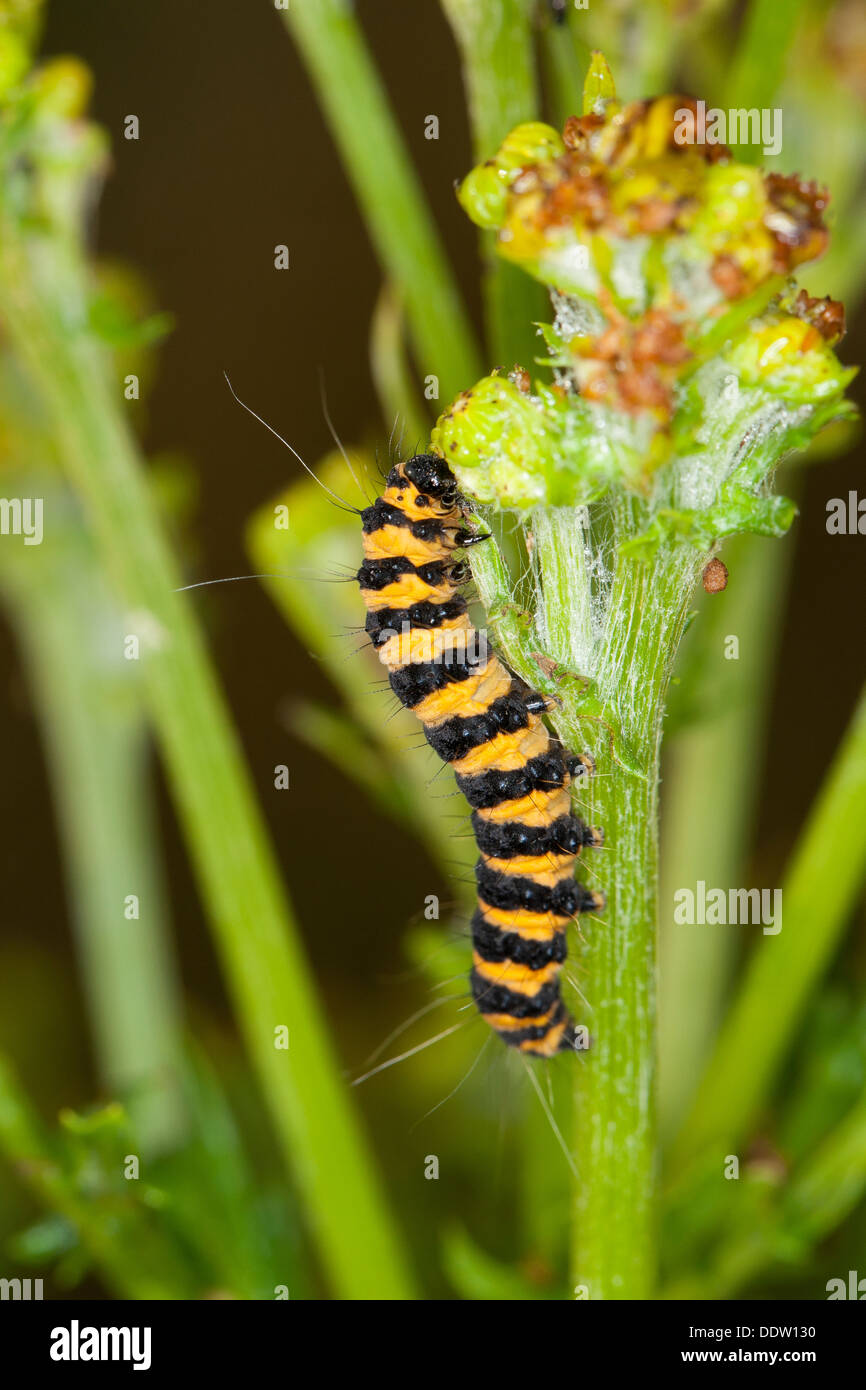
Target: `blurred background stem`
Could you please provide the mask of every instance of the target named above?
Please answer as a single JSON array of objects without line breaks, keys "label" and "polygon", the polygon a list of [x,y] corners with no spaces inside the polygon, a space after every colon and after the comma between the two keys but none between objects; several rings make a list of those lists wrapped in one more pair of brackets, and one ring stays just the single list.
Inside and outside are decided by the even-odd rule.
[{"label": "blurred background stem", "polygon": [[371,321],[369,353],[372,376],[383,418],[391,429],[394,446],[412,453],[424,450],[431,425],[424,412],[407,356],[404,331],[405,318],[398,292],[390,281],[386,281],[379,294]]},{"label": "blurred background stem", "polygon": [[[56,800],[74,920],[99,1076],[105,1092],[125,1099],[144,1154],[177,1146],[185,1130],[180,1080],[181,1030],[179,983],[167,936],[165,896],[157,844],[150,780],[150,742],[133,664],[123,661],[121,618],[102,577],[94,548],[74,499],[55,476],[9,478],[18,495],[42,497],[51,525],[51,542],[36,548],[1,548],[0,581],[21,644],[40,718],[49,783]],[[131,893],[139,899],[140,917],[127,920],[123,904]]]},{"label": "blurred background stem", "polygon": [[[789,52],[805,0],[786,0],[782,5],[776,0],[752,0],[747,8],[734,59],[728,71],[725,103],[733,108],[771,108],[785,71]],[[734,157],[746,163],[758,162],[761,156],[760,147],[745,144],[733,147]]]},{"label": "blurred background stem", "polygon": [[[537,120],[540,106],[536,80],[532,32],[533,0],[441,0],[459,49],[473,137],[473,154],[477,163],[491,157],[499,147],[503,133],[524,122]],[[482,275],[488,353],[491,361],[510,368],[516,361],[528,366],[539,350],[534,325],[545,313],[548,297],[538,283],[495,254],[491,232],[480,233],[483,266]]]},{"label": "blurred background stem", "polygon": [[[104,567],[126,608],[125,627],[140,639],[143,686],[239,1022],[287,1158],[298,1177],[321,1256],[338,1294],[350,1298],[410,1296],[410,1285],[403,1256],[353,1110],[349,1103],[238,742],[185,597],[177,592],[182,578],[156,518],[154,502],[118,402],[120,386],[111,382],[103,354],[89,334],[75,258],[52,254],[35,233],[22,231],[6,207],[0,203],[0,306],[11,342],[25,365],[54,431],[62,461],[90,516]],[[275,1046],[278,1028],[289,1028],[287,1049]]]},{"label": "blurred background stem", "polygon": [[280,15],[300,49],[362,209],[374,245],[404,303],[420,374],[438,376],[440,398],[448,400],[479,374],[480,361],[472,330],[416,175],[351,6],[344,0],[318,0],[313,4],[294,4]]},{"label": "blurred background stem", "polygon": [[793,1038],[810,991],[816,986],[844,927],[866,873],[866,696],[864,692],[797,844],[782,888],[784,951],[775,935],[764,935],[749,961],[742,984],[717,1040],[714,1053],[672,1156],[679,1169],[711,1146],[727,1153],[757,1118]]},{"label": "blurred background stem", "polygon": [[[659,980],[659,1116],[663,1139],[672,1133],[698,1082],[720,1022],[736,959],[736,936],[729,928],[691,927],[673,924],[674,892],[702,880],[711,887],[742,884],[757,810],[754,794],[780,634],[778,620],[794,555],[793,542],[746,536],[733,540],[723,551],[731,575],[726,591],[701,602],[699,635],[693,628],[687,641],[700,641],[703,671],[713,671],[711,709],[701,713],[665,746],[662,800],[662,860],[660,895]],[[725,641],[730,635],[738,639],[738,659],[725,660]],[[686,679],[698,673],[686,663]]]},{"label": "blurred background stem", "polygon": [[550,20],[543,28],[541,35],[541,54],[554,124],[561,128],[571,114],[580,114],[583,108],[583,94],[585,78],[591,62],[591,47],[578,33],[578,25],[558,24]]},{"label": "blurred background stem", "polygon": [[866,1097],[861,1097],[838,1124],[825,1136],[808,1158],[796,1167],[784,1189],[777,1195],[768,1214],[748,1227],[723,1235],[711,1257],[708,1268],[698,1277],[688,1275],[677,1277],[662,1291],[663,1298],[680,1299],[698,1298],[720,1300],[734,1298],[743,1286],[766,1271],[793,1264],[804,1264],[820,1241],[826,1238],[856,1208],[866,1190]]}]

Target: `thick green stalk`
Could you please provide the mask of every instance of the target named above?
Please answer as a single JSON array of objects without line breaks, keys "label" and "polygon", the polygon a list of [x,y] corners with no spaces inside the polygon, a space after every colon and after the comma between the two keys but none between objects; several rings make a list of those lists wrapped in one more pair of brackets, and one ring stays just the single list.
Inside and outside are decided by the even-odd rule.
[{"label": "thick green stalk", "polygon": [[[238,743],[185,595],[177,593],[182,578],[157,520],[154,503],[118,403],[120,385],[109,381],[104,358],[86,329],[76,278],[44,261],[38,274],[14,223],[0,211],[0,304],[5,326],[45,405],[65,467],[85,503],[106,568],[127,611],[128,633],[139,638],[145,692],[240,1024],[287,1158],[296,1172],[322,1257],[337,1292],[348,1298],[409,1296],[408,1276],[363,1139],[344,1087]],[[279,1027],[289,1029],[288,1049],[275,1046]]]},{"label": "thick green stalk", "polygon": [[742,1137],[766,1101],[775,1076],[792,1041],[806,1001],[832,955],[866,873],[866,695],[865,691],[797,845],[782,888],[782,932],[764,936],[753,954],[743,984],[721,1034],[692,1109],[674,1152],[674,1160],[680,1167],[712,1147],[725,1154]]},{"label": "thick green stalk", "polygon": [[[479,163],[492,156],[501,143],[502,133],[521,123],[539,118],[539,98],[536,84],[531,20],[533,5],[529,0],[440,0],[459,47],[469,107],[475,160]],[[484,261],[483,282],[488,348],[494,362],[509,366],[517,361],[528,366],[539,349],[533,325],[542,315],[546,300],[541,286],[495,255],[491,233],[480,233]]]},{"label": "thick green stalk", "polygon": [[[577,752],[589,746],[596,759],[596,773],[578,799],[582,816],[604,829],[605,849],[587,852],[586,882],[606,897],[605,910],[584,920],[576,963],[580,1004],[576,1017],[588,1027],[593,1045],[575,1064],[576,1125],[572,1281],[594,1299],[646,1299],[653,1294],[656,1263],[655,1022],[655,940],[657,913],[658,760],[664,697],[696,573],[696,556],[683,547],[672,547],[646,563],[619,559],[614,574],[598,668],[593,674],[603,702],[603,714],[589,713],[579,681],[561,681],[562,708],[552,717],[566,745]],[[593,642],[589,584],[582,568],[586,510],[562,508],[534,514],[532,523],[540,581],[539,615],[547,652],[567,673],[583,675]],[[633,534],[637,514],[631,502],[618,504],[615,543]]]},{"label": "thick green stalk", "polygon": [[[145,1154],[176,1146],[184,1131],[184,1109],[180,1091],[181,1027],[178,980],[166,933],[164,890],[157,853],[150,783],[150,749],[134,664],[123,659],[123,622],[97,569],[92,542],[68,491],[55,479],[20,475],[5,484],[14,495],[42,497],[51,528],[41,547],[24,551],[4,546],[0,579],[15,622],[33,685],[62,833],[79,954],[100,1077],[109,1094],[124,1099]],[[127,920],[123,903],[132,892],[140,902],[140,919]]]},{"label": "thick green stalk", "polygon": [[[647,1299],[653,1295],[656,1257],[655,1044],[655,930],[657,915],[657,788],[653,769],[646,778],[619,770],[606,751],[598,750],[597,781],[586,802],[592,822],[603,826],[607,846],[598,870],[593,864],[591,882],[607,894],[606,909],[585,921],[575,969],[589,1009],[577,1015],[588,1025],[592,1046],[575,1068],[576,1122],[574,1151],[577,1174],[573,1197],[572,1283],[586,1286],[592,1299]],[[579,717],[572,726],[567,704],[559,728],[574,743],[582,729]]]},{"label": "thick green stalk", "polygon": [[415,173],[353,11],[347,0],[303,0],[280,13],[288,29],[298,43],[357,197],[377,253],[403,300],[421,372],[439,377],[441,399],[449,399],[478,375],[478,355],[468,320]]}]

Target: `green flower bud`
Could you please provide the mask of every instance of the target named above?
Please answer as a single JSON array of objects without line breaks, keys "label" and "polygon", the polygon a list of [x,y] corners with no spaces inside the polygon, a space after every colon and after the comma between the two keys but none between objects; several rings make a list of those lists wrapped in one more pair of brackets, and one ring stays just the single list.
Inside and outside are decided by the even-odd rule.
[{"label": "green flower bud", "polygon": [[432,447],[446,459],[467,492],[478,502],[498,501],[501,506],[527,509],[546,499],[544,460],[556,455],[559,436],[546,413],[506,377],[492,376],[485,378],[470,390],[464,391],[439,419],[431,435]]},{"label": "green flower bud", "polygon": [[458,191],[458,200],[473,222],[484,230],[492,230],[500,226],[504,218],[507,199],[507,190],[498,170],[491,164],[484,164],[471,171],[462,182]]},{"label": "green flower bud", "polygon": [[743,386],[762,387],[775,396],[793,404],[809,404],[840,396],[858,369],[844,367],[816,328],[800,317],[771,313],[753,327],[726,356]]},{"label": "green flower bud", "polygon": [[522,168],[544,163],[563,153],[565,148],[561,136],[550,126],[537,122],[529,122],[515,127],[492,159],[477,167],[464,179],[458,191],[458,198],[465,211],[476,224],[485,229],[494,229],[501,226],[505,215],[508,188]]},{"label": "green flower bud", "polygon": [[448,460],[464,492],[477,502],[525,511],[537,505],[559,506],[585,504],[600,496],[615,478],[640,488],[642,476],[657,465],[662,455],[648,423],[615,414],[604,407],[574,401],[561,388],[538,385],[534,396],[507,377],[492,375],[459,396],[437,422],[431,437],[433,448]]}]

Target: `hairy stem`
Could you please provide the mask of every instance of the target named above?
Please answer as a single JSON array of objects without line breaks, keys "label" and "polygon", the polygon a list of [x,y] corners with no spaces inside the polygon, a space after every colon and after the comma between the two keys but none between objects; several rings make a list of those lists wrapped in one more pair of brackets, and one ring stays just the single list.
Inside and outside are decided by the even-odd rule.
[{"label": "hairy stem", "polygon": [[607,893],[606,909],[586,922],[577,961],[580,989],[587,999],[591,1051],[579,1060],[575,1076],[576,1108],[575,1158],[578,1176],[574,1190],[573,1283],[585,1286],[592,1299],[645,1299],[651,1297],[655,1278],[655,928],[657,912],[657,789],[654,775],[646,779],[618,770],[608,754],[599,757],[597,780],[589,799],[593,823],[603,824],[607,846],[595,878]]},{"label": "hairy stem", "polygon": [[[662,551],[650,562],[616,559],[603,612],[592,586],[592,538],[586,508],[555,508],[532,517],[539,597],[538,619],[546,650],[565,675],[592,679],[598,695],[589,703],[585,681],[562,678],[555,724],[566,745],[577,752],[589,746],[596,759],[596,775],[589,783],[580,814],[605,830],[605,847],[587,863],[588,884],[606,895],[605,910],[585,922],[577,958],[578,1020],[587,1023],[592,1045],[575,1066],[576,1122],[572,1280],[591,1299],[650,1298],[655,1281],[656,1140],[655,1135],[655,951],[658,885],[658,758],[665,693],[697,569],[696,555],[681,546]],[[612,520],[614,551],[635,532],[640,516],[630,501],[622,500]]]}]

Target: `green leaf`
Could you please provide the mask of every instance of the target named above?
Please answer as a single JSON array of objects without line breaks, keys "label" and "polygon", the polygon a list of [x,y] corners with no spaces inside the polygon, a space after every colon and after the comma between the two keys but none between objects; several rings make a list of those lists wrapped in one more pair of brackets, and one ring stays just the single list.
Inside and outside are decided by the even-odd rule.
[{"label": "green leaf", "polygon": [[482,1301],[536,1301],[563,1297],[560,1290],[540,1288],[512,1267],[492,1258],[480,1248],[463,1228],[455,1226],[448,1230],[443,1239],[443,1256],[446,1270],[451,1280],[463,1298]]},{"label": "green leaf", "polygon": [[603,107],[604,102],[616,99],[616,91],[613,77],[605,57],[600,51],[593,51],[589,68],[585,80],[583,94],[583,115],[590,114]]}]

